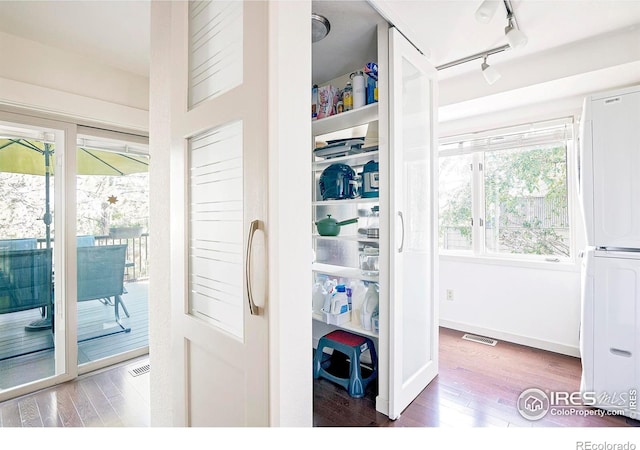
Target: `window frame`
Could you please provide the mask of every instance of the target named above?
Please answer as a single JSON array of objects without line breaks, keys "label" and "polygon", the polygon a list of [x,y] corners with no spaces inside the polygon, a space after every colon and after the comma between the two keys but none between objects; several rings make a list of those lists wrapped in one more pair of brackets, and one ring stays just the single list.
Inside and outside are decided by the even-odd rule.
[{"label": "window frame", "polygon": [[[578,120],[573,115],[559,118],[539,121],[506,127],[442,137],[439,144],[438,158],[467,154],[472,154],[471,194],[472,214],[472,238],[470,250],[450,250],[439,247],[440,256],[445,260],[462,260],[483,263],[542,268],[554,268],[574,271],[578,261],[577,248],[577,184]],[[503,136],[522,133],[528,130],[543,130],[561,126],[565,126],[567,205],[569,236],[569,256],[538,255],[519,253],[495,253],[487,251],[485,228],[485,178],[484,173],[486,153],[502,149],[472,145],[471,142]],[[458,142],[457,148],[452,146]],[[513,146],[514,151],[518,146]],[[549,143],[554,141],[549,139]],[[466,142],[467,146],[462,145]]]}]

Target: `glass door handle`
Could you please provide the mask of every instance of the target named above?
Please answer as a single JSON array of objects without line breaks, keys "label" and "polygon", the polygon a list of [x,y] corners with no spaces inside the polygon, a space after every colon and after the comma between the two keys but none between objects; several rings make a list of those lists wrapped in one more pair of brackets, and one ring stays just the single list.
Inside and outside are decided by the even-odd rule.
[{"label": "glass door handle", "polygon": [[401,211],[398,211],[398,215],[401,221],[401,225],[402,237],[401,241],[400,246],[398,249],[398,253],[402,253],[404,244],[405,233],[404,226],[404,220],[403,215]]}]

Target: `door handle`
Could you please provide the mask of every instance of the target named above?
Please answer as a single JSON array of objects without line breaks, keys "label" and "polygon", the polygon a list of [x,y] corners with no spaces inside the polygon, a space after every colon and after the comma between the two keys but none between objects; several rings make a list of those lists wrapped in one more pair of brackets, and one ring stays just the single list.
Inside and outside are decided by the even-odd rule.
[{"label": "door handle", "polygon": [[251,264],[253,249],[253,240],[255,233],[259,228],[259,220],[253,220],[250,225],[249,230],[246,253],[245,270],[246,284],[250,313],[253,315],[260,315],[260,309],[254,301],[252,285]]},{"label": "door handle", "polygon": [[620,356],[627,357],[631,357],[632,355],[633,354],[629,351],[616,348],[610,348],[610,352],[615,355]]},{"label": "door handle", "polygon": [[403,249],[405,235],[404,224],[404,220],[403,215],[401,211],[398,211],[398,215],[401,220],[401,225],[402,237],[401,241],[400,246],[398,249],[398,253],[402,253]]}]

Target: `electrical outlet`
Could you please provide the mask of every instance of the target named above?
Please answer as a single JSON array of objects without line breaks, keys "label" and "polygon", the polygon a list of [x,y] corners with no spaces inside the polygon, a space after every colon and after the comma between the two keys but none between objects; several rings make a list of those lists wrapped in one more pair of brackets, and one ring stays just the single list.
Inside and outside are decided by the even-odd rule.
[{"label": "electrical outlet", "polygon": [[454,299],[454,291],[451,289],[447,289],[446,292],[446,299],[449,301],[453,301]]}]

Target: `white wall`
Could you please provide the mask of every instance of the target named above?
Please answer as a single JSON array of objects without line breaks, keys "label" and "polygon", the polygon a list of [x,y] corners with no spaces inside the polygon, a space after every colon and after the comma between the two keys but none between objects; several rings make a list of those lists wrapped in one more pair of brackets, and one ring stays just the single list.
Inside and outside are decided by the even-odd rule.
[{"label": "white wall", "polygon": [[[448,259],[441,255],[440,260],[440,322],[442,326],[575,356],[578,356],[580,313],[580,272],[569,268],[564,269],[519,267],[507,264],[501,265]],[[454,293],[453,301],[446,300],[446,289],[452,289]]]},{"label": "white wall", "polygon": [[79,55],[5,33],[0,33],[0,53],[4,59],[0,67],[0,103],[68,117],[86,124],[100,124],[146,132],[148,127],[148,107],[149,95],[148,78],[95,62],[90,59]]},{"label": "white wall", "polygon": [[[485,83],[479,71],[447,79],[444,75],[440,82],[440,137],[580,114],[583,98],[590,93],[640,84],[640,29],[633,28],[559,48],[548,54],[523,59],[516,64],[497,68],[503,77],[491,87]],[[440,322],[443,326],[576,356],[579,356],[580,295],[580,258],[573,264],[511,264],[494,260],[440,256]],[[572,224],[576,239],[575,254],[585,245],[582,221],[576,202],[576,185],[572,182],[570,186],[574,202]],[[454,301],[446,300],[446,289],[454,290]],[[575,182],[575,166],[572,175]]]}]

